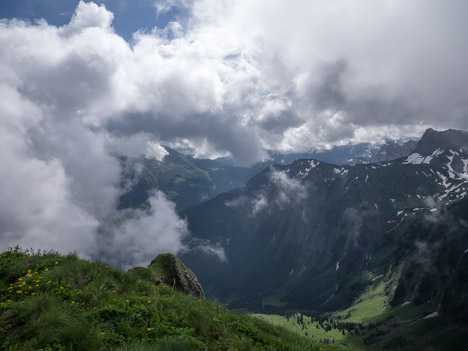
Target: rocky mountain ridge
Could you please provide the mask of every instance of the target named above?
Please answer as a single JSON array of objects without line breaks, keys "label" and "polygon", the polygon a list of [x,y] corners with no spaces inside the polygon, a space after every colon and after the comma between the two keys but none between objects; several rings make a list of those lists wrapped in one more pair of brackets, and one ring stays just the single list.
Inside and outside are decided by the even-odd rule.
[{"label": "rocky mountain ridge", "polygon": [[[468,229],[462,225],[466,220],[457,208],[465,208],[468,188],[468,165],[464,132],[454,131],[435,137],[433,130],[427,130],[411,155],[396,160],[356,166],[338,166],[314,160],[301,159],[286,166],[276,165],[270,167],[251,179],[246,187],[228,192],[184,212],[192,233],[192,240],[202,240],[223,248],[227,261],[219,263],[218,258],[188,252],[184,258],[212,294],[233,306],[254,309],[270,306],[276,308],[289,307],[331,311],[348,306],[373,279],[384,279],[389,299],[395,303],[406,298],[417,302],[423,297],[421,287],[428,278],[433,282],[431,297],[435,308],[455,319],[466,318],[467,313],[457,317],[447,312],[443,302],[448,293],[446,284],[464,286],[463,279],[448,283],[450,276],[466,271],[466,264],[463,258],[468,247]],[[425,250],[436,273],[429,278],[426,271],[407,277],[421,250]],[[460,310],[467,309],[461,287],[458,297],[453,299]],[[448,252],[459,261],[453,262],[448,259]],[[445,251],[440,255],[436,247],[443,247]]]}]

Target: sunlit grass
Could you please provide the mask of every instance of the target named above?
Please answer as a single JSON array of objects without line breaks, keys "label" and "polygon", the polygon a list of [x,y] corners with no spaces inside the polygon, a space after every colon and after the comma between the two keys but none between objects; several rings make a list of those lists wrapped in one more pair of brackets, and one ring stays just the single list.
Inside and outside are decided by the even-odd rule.
[{"label": "sunlit grass", "polygon": [[305,350],[325,350],[323,345],[289,331],[284,328],[247,315],[233,312],[220,305],[207,300],[175,291],[170,287],[154,284],[151,279],[144,279],[148,274],[145,269],[124,273],[103,264],[81,260],[74,255],[62,256],[55,253],[30,253],[13,250],[0,254],[0,349],[11,350]]}]

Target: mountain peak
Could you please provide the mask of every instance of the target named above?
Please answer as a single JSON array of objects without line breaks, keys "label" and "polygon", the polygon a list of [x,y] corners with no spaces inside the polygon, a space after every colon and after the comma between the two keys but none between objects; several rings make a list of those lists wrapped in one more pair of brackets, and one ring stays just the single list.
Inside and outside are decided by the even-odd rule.
[{"label": "mountain peak", "polygon": [[450,129],[443,131],[437,131],[429,127],[425,132],[415,148],[414,153],[417,153],[423,156],[428,156],[432,154],[435,150],[439,148],[443,150],[453,150],[460,151],[463,153],[468,153],[468,132],[454,129]]},{"label": "mountain peak", "polygon": [[415,148],[417,143],[416,141],[410,140],[401,145],[393,141],[387,141],[380,149],[378,153],[374,158],[373,161],[376,162],[390,161],[402,157],[407,156],[411,154]]}]

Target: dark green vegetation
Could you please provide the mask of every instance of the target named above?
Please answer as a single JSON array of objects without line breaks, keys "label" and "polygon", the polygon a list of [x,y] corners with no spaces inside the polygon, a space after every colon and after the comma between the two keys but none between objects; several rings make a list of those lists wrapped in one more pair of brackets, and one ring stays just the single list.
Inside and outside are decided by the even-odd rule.
[{"label": "dark green vegetation", "polygon": [[173,290],[171,286],[160,284],[160,278],[166,274],[164,270],[167,262],[172,260],[170,256],[164,257],[152,266],[132,272],[124,273],[102,264],[78,259],[75,255],[63,256],[53,253],[32,253],[13,250],[0,254],[0,350],[181,350],[319,350],[324,346],[279,327],[250,316],[229,311],[222,306],[199,297]]},{"label": "dark green vegetation", "polygon": [[163,191],[169,200],[175,201],[177,210],[184,209],[208,199],[222,192],[245,185],[246,181],[264,167],[260,165],[249,168],[229,166],[217,161],[205,159],[196,159],[191,156],[182,154],[170,148],[166,147],[167,154],[162,161],[142,157],[133,159],[121,158],[121,162],[124,170],[122,187],[129,190],[120,197],[120,208],[135,208],[149,206],[148,198],[155,189]]},{"label": "dark green vegetation", "polygon": [[[209,296],[214,296],[234,308],[243,308],[264,313],[277,313],[292,309],[328,312],[344,310],[360,303],[359,298],[377,281],[382,282],[380,295],[383,312],[387,313],[405,303],[416,307],[418,320],[426,315],[418,308],[426,304],[441,316],[415,324],[414,333],[422,338],[432,328],[443,329],[443,323],[465,325],[468,321],[468,197],[468,133],[456,131],[438,132],[428,129],[411,156],[389,162],[347,167],[309,160],[299,160],[287,166],[274,165],[251,179],[245,188],[233,190],[183,212],[187,218],[193,237],[224,247],[227,260],[220,263],[215,256],[203,256],[189,252],[182,257],[198,276]],[[367,341],[378,347],[402,347],[397,343],[387,344],[376,335]],[[420,331],[420,325],[432,325],[438,321],[444,322]]]}]

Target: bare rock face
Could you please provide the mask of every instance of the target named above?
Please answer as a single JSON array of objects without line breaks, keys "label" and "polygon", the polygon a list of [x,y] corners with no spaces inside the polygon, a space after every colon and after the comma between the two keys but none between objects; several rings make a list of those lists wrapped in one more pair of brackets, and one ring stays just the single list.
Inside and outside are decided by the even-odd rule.
[{"label": "bare rock face", "polygon": [[[149,274],[151,279],[157,284],[162,284],[192,295],[200,297],[205,297],[204,291],[195,274],[181,262],[182,261],[172,254],[167,253],[165,254],[161,254],[156,257],[147,268],[134,268],[133,271],[137,273]],[[144,269],[145,273],[142,272]]]},{"label": "bare rock face", "polygon": [[400,145],[394,142],[390,141],[383,145],[380,149],[377,155],[374,157],[373,162],[381,162],[394,160],[398,158],[407,156],[411,154],[416,147],[418,141],[410,141],[403,143],[405,144]]}]

